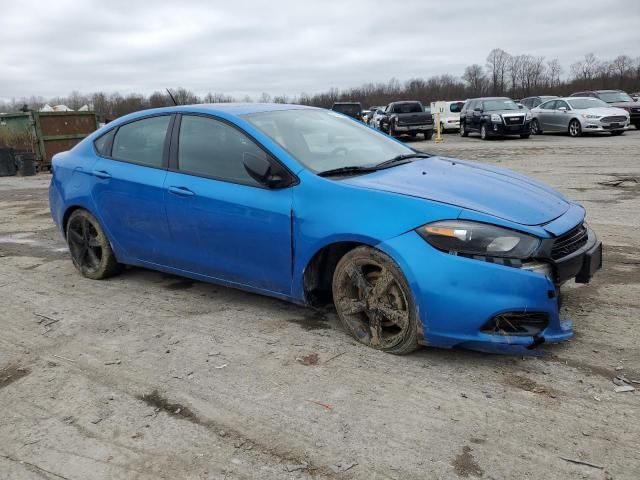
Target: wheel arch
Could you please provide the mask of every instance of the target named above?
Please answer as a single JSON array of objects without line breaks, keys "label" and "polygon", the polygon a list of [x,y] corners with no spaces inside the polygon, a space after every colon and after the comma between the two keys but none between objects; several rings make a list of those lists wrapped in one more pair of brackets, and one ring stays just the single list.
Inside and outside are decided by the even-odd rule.
[{"label": "wheel arch", "polygon": [[360,246],[367,246],[372,248],[376,248],[376,243],[361,239],[346,239],[332,242],[325,245],[316,250],[306,263],[305,267],[302,274],[302,287],[305,303],[318,307],[327,305],[333,303],[332,285],[333,277],[336,267],[341,258],[348,252]]},{"label": "wheel arch", "polygon": [[66,239],[67,229],[67,225],[70,218],[73,213],[78,210],[86,210],[90,213],[95,216],[90,209],[86,208],[86,206],[78,204],[73,204],[75,205],[68,206],[65,211],[62,217],[61,227],[63,234]]}]

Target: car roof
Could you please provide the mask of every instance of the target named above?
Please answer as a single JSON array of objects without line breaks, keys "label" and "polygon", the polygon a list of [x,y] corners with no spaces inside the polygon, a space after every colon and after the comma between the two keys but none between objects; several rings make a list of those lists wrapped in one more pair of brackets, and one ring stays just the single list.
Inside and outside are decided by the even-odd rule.
[{"label": "car roof", "polygon": [[479,97],[475,98],[471,98],[466,101],[473,100],[512,100],[511,98],[507,97]]}]

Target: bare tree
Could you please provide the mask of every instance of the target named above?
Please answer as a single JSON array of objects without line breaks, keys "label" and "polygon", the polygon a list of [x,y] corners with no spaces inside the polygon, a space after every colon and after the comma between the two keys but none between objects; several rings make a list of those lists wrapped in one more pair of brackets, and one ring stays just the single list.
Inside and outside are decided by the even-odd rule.
[{"label": "bare tree", "polygon": [[505,51],[499,48],[494,48],[489,54],[486,60],[487,62],[487,66],[491,80],[492,93],[495,95],[503,95],[505,91],[505,79],[508,67],[509,59],[510,55]]},{"label": "bare tree", "polygon": [[484,95],[487,78],[483,69],[481,65],[477,64],[473,64],[465,68],[464,73],[462,77],[467,83],[472,96],[479,96]]}]

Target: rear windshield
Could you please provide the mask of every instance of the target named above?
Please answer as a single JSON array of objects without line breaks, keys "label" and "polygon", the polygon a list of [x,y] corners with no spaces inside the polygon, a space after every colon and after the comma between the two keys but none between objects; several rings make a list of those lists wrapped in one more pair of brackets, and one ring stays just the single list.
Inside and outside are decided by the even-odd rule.
[{"label": "rear windshield", "polygon": [[568,100],[568,102],[572,108],[578,110],[583,109],[604,107],[608,107],[608,104],[601,100],[596,98],[582,98],[578,99],[572,99]]},{"label": "rear windshield", "polygon": [[485,100],[483,103],[483,109],[486,111],[513,110],[519,110],[519,107],[512,100],[508,99],[498,99],[494,100]]},{"label": "rear windshield", "polygon": [[600,98],[600,99],[608,103],[619,102],[633,102],[633,99],[629,95],[624,92],[601,92],[597,94]]},{"label": "rear windshield", "polygon": [[361,106],[357,104],[337,104],[333,106],[332,110],[350,115],[356,115],[361,113]]},{"label": "rear windshield", "polygon": [[394,105],[394,113],[417,113],[424,112],[423,106],[418,102],[412,102],[410,103],[401,103]]},{"label": "rear windshield", "polygon": [[449,104],[451,105],[449,107],[451,113],[460,113],[464,105],[464,102],[457,102]]}]

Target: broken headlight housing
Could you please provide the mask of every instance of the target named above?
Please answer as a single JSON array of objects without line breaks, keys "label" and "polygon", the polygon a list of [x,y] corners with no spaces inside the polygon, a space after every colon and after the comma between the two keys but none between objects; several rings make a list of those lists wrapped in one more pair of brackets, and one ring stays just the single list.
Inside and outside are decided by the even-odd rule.
[{"label": "broken headlight housing", "polygon": [[472,255],[491,257],[499,257],[524,260],[530,258],[537,249],[540,243],[538,238],[509,229],[477,222],[453,220],[440,221],[422,226],[416,230],[429,244],[438,249],[453,254]]}]

